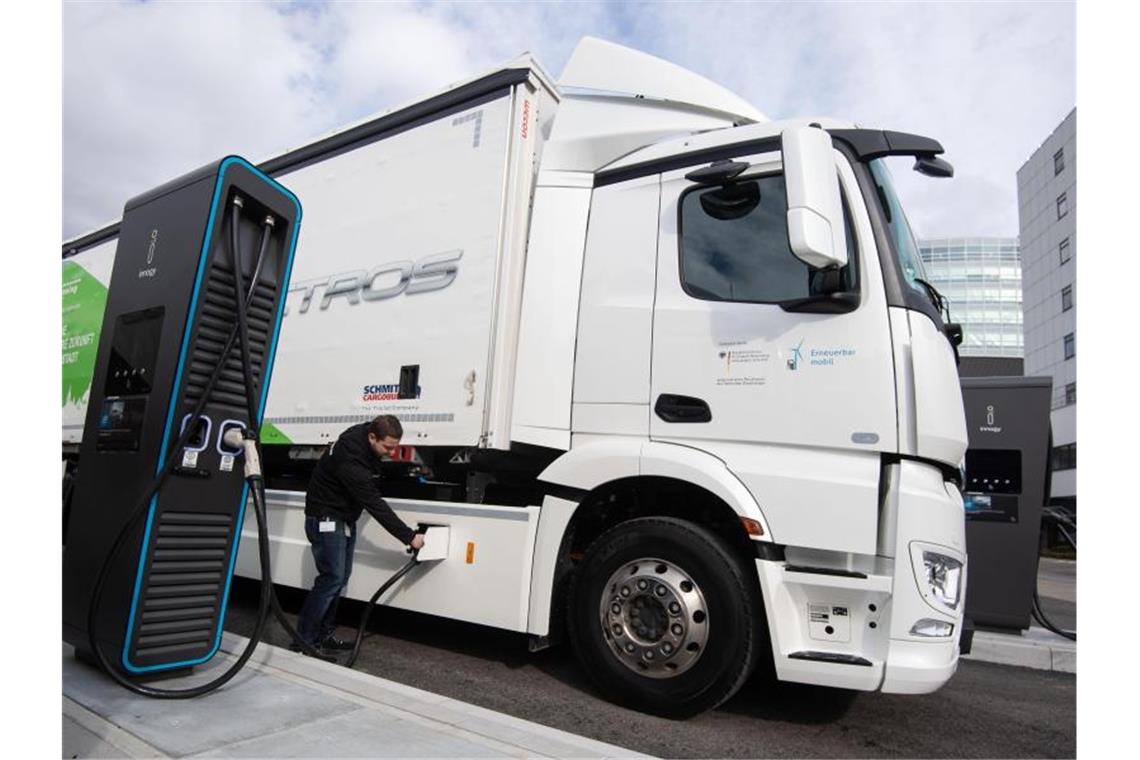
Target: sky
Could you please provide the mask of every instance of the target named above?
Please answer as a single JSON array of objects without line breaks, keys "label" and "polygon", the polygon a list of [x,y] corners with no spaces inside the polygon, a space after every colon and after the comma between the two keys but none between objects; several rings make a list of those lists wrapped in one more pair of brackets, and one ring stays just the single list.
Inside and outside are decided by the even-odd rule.
[{"label": "sky", "polygon": [[657,55],[728,87],[773,119],[830,115],[868,126],[918,133],[939,139],[957,172],[951,181],[918,176],[902,158],[891,165],[918,237],[1018,235],[1016,171],[1076,104],[1075,6],[1070,3],[487,3],[279,3],[247,2],[64,2],[63,11],[63,239],[74,237],[117,219],[127,198],[232,152],[256,161],[306,143],[345,125],[491,69],[525,51],[533,53],[547,72],[557,78],[580,36],[592,35]]}]

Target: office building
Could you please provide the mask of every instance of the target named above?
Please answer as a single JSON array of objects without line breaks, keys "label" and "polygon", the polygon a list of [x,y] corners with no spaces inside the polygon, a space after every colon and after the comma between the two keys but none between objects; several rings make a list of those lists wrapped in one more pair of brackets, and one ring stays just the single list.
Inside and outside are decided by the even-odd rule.
[{"label": "office building", "polygon": [[1017,172],[1024,320],[1024,358],[1026,375],[1047,375],[1053,378],[1052,412],[1053,454],[1052,503],[1076,507],[1076,255],[1076,113],[1075,108],[1052,132]]},{"label": "office building", "polygon": [[948,301],[951,319],[963,327],[963,344],[958,348],[962,361],[959,372],[964,376],[993,375],[1021,375],[1023,351],[1021,265],[1017,238],[963,237],[919,240],[920,253],[929,279]]}]

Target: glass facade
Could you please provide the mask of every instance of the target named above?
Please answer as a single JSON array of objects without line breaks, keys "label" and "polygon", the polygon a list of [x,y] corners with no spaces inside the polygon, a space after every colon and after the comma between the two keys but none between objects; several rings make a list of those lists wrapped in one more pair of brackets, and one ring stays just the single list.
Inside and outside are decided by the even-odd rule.
[{"label": "glass facade", "polygon": [[962,325],[964,336],[959,350],[962,356],[1023,357],[1023,348],[1021,263],[1017,238],[947,238],[919,241],[920,252],[929,280],[948,301],[952,320]]}]

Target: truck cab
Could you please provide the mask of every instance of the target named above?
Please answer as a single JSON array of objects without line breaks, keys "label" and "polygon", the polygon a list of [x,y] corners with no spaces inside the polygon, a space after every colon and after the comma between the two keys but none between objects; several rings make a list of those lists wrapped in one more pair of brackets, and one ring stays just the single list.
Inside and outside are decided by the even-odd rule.
[{"label": "truck cab", "polygon": [[[601,131],[620,123],[619,116],[567,119],[582,132],[568,135],[563,118],[579,104],[564,96],[539,175],[521,323],[513,439],[568,448],[539,478],[578,493],[574,524],[582,548],[623,527],[603,507],[628,504],[623,519],[661,515],[711,526],[725,540],[742,531],[748,535],[746,576],[755,575],[767,627],[757,633],[781,680],[916,694],[941,687],[957,667],[966,565],[962,503],[956,480],[967,442],[956,368],[956,327],[944,323],[939,295],[926,283],[917,245],[884,162],[891,156],[911,156],[921,172],[946,176],[938,142],[916,135],[863,128],[833,119],[766,120],[712,84],[698,98],[693,90],[673,95],[703,103],[702,119],[731,118],[731,123],[662,139],[579,174],[575,171],[603,152]],[[626,604],[607,573],[591,574],[585,555],[585,586],[602,608],[579,613],[577,645],[601,661],[607,653],[637,677],[676,678],[630,626],[628,614],[606,611],[605,603]],[[545,203],[578,212],[582,238],[545,238]],[[584,111],[639,108],[641,100],[612,105],[595,96],[580,104]],[[697,625],[689,618],[669,647],[689,647]],[[583,84],[590,71],[572,60],[563,79]],[[608,689],[622,694],[626,673],[604,673]],[[633,77],[639,60],[600,68]],[[625,557],[626,570],[654,563],[649,555]],[[571,399],[565,408],[550,401],[561,392]],[[660,94],[653,108],[669,107],[669,93]],[[665,599],[685,595],[665,582]],[[567,301],[560,316],[551,304]]]}]

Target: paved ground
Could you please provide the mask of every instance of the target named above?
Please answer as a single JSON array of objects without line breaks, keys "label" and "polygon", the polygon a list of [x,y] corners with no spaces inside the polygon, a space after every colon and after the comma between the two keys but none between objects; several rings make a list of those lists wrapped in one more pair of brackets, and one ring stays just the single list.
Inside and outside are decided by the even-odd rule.
[{"label": "paved ground", "polygon": [[[530,654],[521,635],[383,608],[373,619],[376,635],[366,640],[357,668],[395,681],[601,741],[663,757],[1075,757],[1076,678],[1072,675],[963,660],[953,681],[937,693],[920,697],[853,693],[753,680],[722,708],[685,722],[669,721],[622,708],[604,701],[593,689],[566,646]],[[235,590],[227,628],[243,634],[252,628],[256,587],[241,581]],[[361,605],[346,602],[341,609],[343,622],[358,621]],[[287,610],[296,612],[302,595],[289,591],[281,599]],[[274,624],[268,640],[286,645],[283,632]]]},{"label": "paved ground", "polygon": [[[138,758],[227,758],[338,757],[621,758],[634,756],[628,750],[523,720],[263,644],[231,682],[212,694],[195,699],[173,701],[153,699],[128,692],[89,664],[76,659],[71,646],[63,644],[63,758],[121,757]],[[248,641],[229,633],[223,637],[222,652],[191,674],[162,679],[159,689],[185,689],[212,680],[229,668]]]}]

